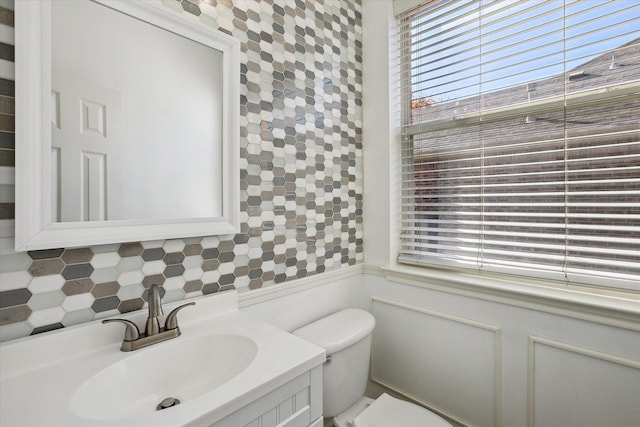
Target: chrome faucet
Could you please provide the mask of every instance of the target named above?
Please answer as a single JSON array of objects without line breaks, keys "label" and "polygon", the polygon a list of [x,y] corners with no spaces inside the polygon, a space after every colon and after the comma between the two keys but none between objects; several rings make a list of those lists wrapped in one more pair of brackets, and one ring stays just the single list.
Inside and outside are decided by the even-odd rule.
[{"label": "chrome faucet", "polygon": [[164,327],[160,327],[159,316],[163,314],[159,286],[154,284],[149,288],[148,305],[148,316],[145,325],[145,331],[142,335],[137,325],[131,321],[126,319],[106,319],[101,322],[104,324],[114,322],[125,323],[125,333],[121,348],[121,351],[133,351],[150,345],[178,337],[181,333],[177,321],[177,312],[183,308],[188,306],[195,305],[195,301],[181,305],[172,310],[166,318]]}]

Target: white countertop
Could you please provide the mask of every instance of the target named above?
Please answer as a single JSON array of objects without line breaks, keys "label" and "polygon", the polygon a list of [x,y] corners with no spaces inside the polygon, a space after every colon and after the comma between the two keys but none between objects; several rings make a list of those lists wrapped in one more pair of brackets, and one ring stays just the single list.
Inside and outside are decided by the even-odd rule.
[{"label": "white countertop", "polygon": [[[120,348],[125,326],[104,325],[97,321],[0,344],[0,423],[1,427],[52,426],[172,426],[186,425],[195,426],[208,425],[223,418],[283,384],[324,362],[325,354],[323,349],[268,324],[253,318],[237,309],[237,293],[232,291],[195,299],[197,305],[183,309],[178,316],[182,336],[147,348],[151,349],[189,337],[223,334],[243,335],[252,339],[259,345],[256,357],[243,371],[223,384],[175,407],[141,416],[105,420],[81,418],[71,410],[70,401],[74,391],[88,379],[105,368],[129,356],[145,351],[121,352]],[[121,316],[142,325],[146,315],[146,310]],[[164,305],[165,313],[186,301]]]}]

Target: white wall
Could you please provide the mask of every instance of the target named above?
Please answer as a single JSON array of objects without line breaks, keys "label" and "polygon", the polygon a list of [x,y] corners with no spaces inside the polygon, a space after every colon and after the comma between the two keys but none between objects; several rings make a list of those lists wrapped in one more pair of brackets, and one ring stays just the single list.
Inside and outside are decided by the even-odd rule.
[{"label": "white wall", "polygon": [[586,315],[578,310],[562,309],[562,314],[527,308],[525,302],[515,305],[430,289],[430,280],[406,285],[377,275],[364,275],[358,306],[369,307],[376,319],[372,357],[372,379],[448,416],[463,425],[476,426],[597,426],[636,427],[640,421],[640,322],[628,322],[624,328],[608,324],[606,317],[583,320]]},{"label": "white wall", "polygon": [[392,219],[399,204],[391,202],[397,180],[391,173],[391,165],[398,163],[398,150],[394,150],[394,143],[398,142],[397,131],[390,124],[390,117],[397,115],[397,103],[393,103],[390,98],[391,60],[389,53],[389,27],[394,24],[387,18],[392,12],[392,2],[388,1],[365,0],[363,4],[363,172],[364,179],[363,216],[363,227],[366,238],[364,246],[364,257],[367,264],[386,265],[396,252],[397,231]]},{"label": "white wall", "polygon": [[290,332],[318,319],[348,307],[353,307],[357,298],[354,293],[362,289],[362,265],[357,265],[311,277],[268,287],[239,295],[239,307],[244,311],[275,326]]}]

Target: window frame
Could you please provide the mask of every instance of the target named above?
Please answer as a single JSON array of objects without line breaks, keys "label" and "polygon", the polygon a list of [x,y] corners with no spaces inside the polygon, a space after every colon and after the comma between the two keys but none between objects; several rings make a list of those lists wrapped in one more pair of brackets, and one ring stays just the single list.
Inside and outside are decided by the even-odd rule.
[{"label": "window frame", "polygon": [[[400,84],[401,110],[401,131],[400,151],[407,149],[407,144],[411,144],[414,136],[439,129],[443,130],[461,126],[474,125],[480,122],[486,123],[496,120],[504,120],[511,117],[519,117],[541,111],[566,111],[581,105],[588,105],[612,98],[612,94],[622,99],[626,97],[637,99],[639,85],[637,81],[633,83],[620,83],[603,89],[599,88],[541,99],[533,103],[528,102],[450,117],[425,123],[409,124],[411,97],[409,86]],[[530,274],[520,269],[509,267],[503,269],[494,267],[487,270],[472,268],[454,263],[436,263],[426,262],[416,257],[404,256],[401,248],[396,262],[404,264],[450,269],[477,274],[483,277],[516,277],[523,283],[560,284],[564,286],[572,286],[578,289],[595,289],[636,294],[640,293],[640,285],[632,280],[614,279],[612,284],[602,285],[602,276],[584,276],[576,275],[570,280],[565,276],[564,280],[556,274],[541,272]],[[401,81],[409,81],[411,64],[398,58]],[[401,160],[400,175],[413,172],[414,163]],[[408,189],[401,185],[400,199],[415,196],[415,190]],[[402,209],[401,214],[410,218],[413,213]],[[407,39],[398,36],[399,44],[405,43],[406,48]],[[405,227],[401,226],[400,240],[402,241]],[[404,222],[399,217],[398,222]]]}]

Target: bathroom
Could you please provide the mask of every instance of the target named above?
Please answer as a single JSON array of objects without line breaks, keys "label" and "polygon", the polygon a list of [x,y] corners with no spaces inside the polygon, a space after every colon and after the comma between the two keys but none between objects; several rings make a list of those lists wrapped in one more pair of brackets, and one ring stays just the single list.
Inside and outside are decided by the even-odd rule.
[{"label": "bathroom", "polygon": [[[388,34],[397,26],[394,7],[402,7],[402,1],[364,0],[199,0],[161,0],[161,6],[239,41],[240,98],[238,179],[239,233],[206,234],[68,246],[29,251],[15,250],[16,186],[15,88],[13,17],[14,1],[0,0],[0,119],[0,339],[6,343],[53,335],[63,329],[129,313],[146,313],[147,290],[154,282],[163,288],[162,304],[214,299],[236,289],[239,310],[289,332],[350,306],[371,312],[375,319],[367,396],[375,398],[383,391],[426,407],[455,424],[465,426],[637,426],[640,422],[640,288],[625,289],[566,286],[564,282],[524,280],[520,277],[426,268],[398,262],[400,229],[399,114],[393,93],[395,44]],[[637,111],[634,161],[638,164]],[[638,54],[620,65],[638,64]],[[637,213],[637,168],[630,187],[635,185]],[[638,100],[637,83],[628,96]]]}]

